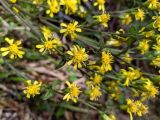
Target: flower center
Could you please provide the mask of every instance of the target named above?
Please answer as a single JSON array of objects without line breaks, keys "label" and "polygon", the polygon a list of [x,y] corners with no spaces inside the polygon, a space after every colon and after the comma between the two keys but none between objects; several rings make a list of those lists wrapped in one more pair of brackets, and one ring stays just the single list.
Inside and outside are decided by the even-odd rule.
[{"label": "flower center", "polygon": [[99,83],[100,83],[102,79],[101,76],[95,76],[94,81],[94,82],[98,84]]},{"label": "flower center", "polygon": [[69,25],[67,27],[67,31],[71,34],[75,32],[76,26],[75,27],[73,23],[69,23]]},{"label": "flower center", "polygon": [[44,45],[46,49],[52,49],[53,47],[53,42],[51,41],[46,41]]},{"label": "flower center", "polygon": [[79,62],[83,61],[84,58],[83,53],[82,51],[79,51],[75,53],[75,61]]},{"label": "flower center", "polygon": [[77,97],[78,96],[80,91],[79,90],[76,86],[71,86],[70,90],[70,94],[74,97]]},{"label": "flower center", "polygon": [[106,64],[110,64],[112,60],[109,55],[105,54],[107,55],[102,56],[102,63]]},{"label": "flower center", "polygon": [[108,15],[104,14],[100,16],[102,23],[108,22],[108,21],[110,18]]},{"label": "flower center", "polygon": [[10,44],[9,50],[11,53],[16,54],[17,54],[19,50],[17,45],[13,44],[11,46]]},{"label": "flower center", "polygon": [[33,95],[39,92],[39,87],[36,86],[36,85],[32,85],[27,88],[27,93],[30,93],[28,94]]}]

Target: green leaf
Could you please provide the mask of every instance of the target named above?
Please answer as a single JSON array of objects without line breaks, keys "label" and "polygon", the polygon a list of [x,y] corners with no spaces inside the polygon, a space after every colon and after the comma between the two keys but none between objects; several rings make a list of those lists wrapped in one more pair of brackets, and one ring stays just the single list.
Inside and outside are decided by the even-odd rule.
[{"label": "green leaf", "polygon": [[6,78],[10,75],[8,73],[0,73],[0,78]]},{"label": "green leaf", "polygon": [[14,77],[10,77],[10,80],[18,82],[26,81],[25,80],[23,77],[16,77],[18,76]]},{"label": "green leaf", "polygon": [[130,33],[135,33],[136,32],[136,28],[132,25],[129,30]]},{"label": "green leaf", "polygon": [[4,64],[4,60],[0,58],[0,64]]},{"label": "green leaf", "polygon": [[90,38],[78,35],[78,38],[77,39],[83,42],[87,45],[91,46],[96,49],[99,49],[99,45],[97,41],[95,40],[90,39]]},{"label": "green leaf", "polygon": [[102,120],[112,120],[104,113],[101,114]]},{"label": "green leaf", "polygon": [[43,100],[46,100],[50,98],[54,95],[54,91],[50,89],[48,90],[47,91],[42,97]]},{"label": "green leaf", "polygon": [[74,73],[73,73],[69,76],[69,80],[72,82],[73,82],[78,79],[76,74]]},{"label": "green leaf", "polygon": [[63,108],[59,108],[57,112],[56,113],[56,117],[59,118],[65,115],[64,114],[65,109]]}]

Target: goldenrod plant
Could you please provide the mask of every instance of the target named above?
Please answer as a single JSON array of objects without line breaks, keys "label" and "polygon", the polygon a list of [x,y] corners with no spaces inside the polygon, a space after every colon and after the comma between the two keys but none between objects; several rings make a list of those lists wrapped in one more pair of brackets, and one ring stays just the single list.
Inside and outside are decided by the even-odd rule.
[{"label": "goldenrod plant", "polygon": [[[95,120],[122,120],[121,115],[126,116],[132,120],[160,120],[160,115],[154,111],[159,111],[157,105],[160,97],[159,93],[160,81],[160,4],[158,0],[71,0],[0,0],[0,76],[1,84],[6,85],[6,88],[0,87],[7,91],[8,84],[14,85],[16,100],[25,102],[27,104],[35,104],[30,107],[38,107],[35,110],[42,108],[54,115],[60,115],[64,118],[67,113],[63,112],[66,110],[85,113],[84,116],[90,116],[94,113],[96,115]],[[92,114],[89,113],[90,109]],[[157,116],[157,118],[151,116]],[[58,116],[56,119],[60,119]]]}]

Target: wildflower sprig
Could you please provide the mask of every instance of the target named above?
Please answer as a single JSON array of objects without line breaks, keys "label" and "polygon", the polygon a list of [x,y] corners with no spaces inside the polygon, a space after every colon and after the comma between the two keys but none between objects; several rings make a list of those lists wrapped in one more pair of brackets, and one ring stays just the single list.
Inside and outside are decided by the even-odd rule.
[{"label": "wildflower sprig", "polygon": [[10,46],[0,48],[0,50],[2,54],[2,56],[7,56],[9,54],[10,55],[10,59],[14,59],[18,57],[21,58],[22,58],[25,53],[26,52],[22,51],[22,47],[19,46],[23,43],[19,40],[15,42],[14,43],[14,39],[11,39],[6,37],[5,40],[9,45]]},{"label": "wildflower sprig", "polygon": [[[132,120],[134,114],[140,117],[148,113],[149,109],[144,103],[149,99],[154,99],[159,93],[159,87],[157,81],[155,83],[155,76],[157,77],[159,73],[160,61],[159,33],[160,25],[159,19],[160,3],[158,0],[148,0],[144,3],[140,1],[136,1],[133,7],[124,6],[125,2],[119,6],[115,3],[111,8],[112,0],[110,4],[107,0],[96,0],[90,1],[86,0],[80,1],[82,0],[34,0],[28,3],[23,1],[9,0],[7,1],[1,0],[3,14],[5,9],[14,16],[19,23],[10,28],[10,20],[3,20],[3,28],[6,29],[8,36],[17,36],[14,38],[24,38],[23,45],[27,50],[25,54],[20,40],[15,41],[14,39],[6,38],[4,43],[0,44],[0,50],[4,61],[8,59],[7,55],[12,59],[13,65],[9,63],[8,67],[14,71],[14,58],[22,58],[26,54],[31,54],[31,56],[36,57],[36,63],[39,63],[39,58],[37,57],[39,54],[50,53],[47,55],[55,64],[59,63],[59,66],[64,67],[60,70],[54,70],[48,71],[52,68],[54,69],[54,65],[48,66],[48,59],[44,58],[47,62],[40,62],[40,67],[43,63],[47,63],[45,66],[33,69],[33,77],[41,77],[46,82],[46,86],[50,86],[51,77],[60,76],[55,73],[60,71],[64,74],[57,78],[65,77],[62,79],[68,82],[64,85],[64,82],[58,84],[59,88],[58,88],[53,85],[54,91],[62,91],[56,94],[62,93],[58,97],[58,101],[60,102],[64,100],[64,104],[72,104],[71,99],[74,103],[80,102],[96,111],[105,118],[115,120],[116,114],[113,115],[115,109],[121,108],[121,103],[124,103],[126,112],[130,115],[130,119]],[[43,88],[42,82],[27,80],[24,89],[24,93],[27,98],[43,96],[44,91],[49,91],[47,99],[54,100],[53,91],[49,87]],[[77,73],[72,78],[67,76],[70,69]],[[25,61],[27,65],[34,61],[31,61],[26,56]],[[14,5],[18,8],[19,12],[12,10],[12,5]],[[34,51],[29,49],[35,49],[35,55],[27,51]],[[28,66],[25,71],[25,67],[20,68],[22,69],[28,74]],[[38,72],[47,74],[48,76],[38,74]],[[13,31],[21,34],[12,35]],[[113,107],[107,107],[111,104],[108,102],[112,102]],[[22,7],[20,3],[22,2],[26,4]],[[26,11],[32,11],[32,15]],[[62,54],[56,54],[59,50]],[[83,107],[79,103],[76,106]],[[35,36],[38,41],[34,42]],[[34,7],[30,10],[32,5],[37,7]],[[75,110],[80,111],[75,106]],[[19,25],[26,26],[21,28]],[[24,32],[23,28],[28,31]],[[101,111],[105,109],[105,113]],[[38,50],[40,53],[37,55]],[[25,36],[24,33],[28,33]],[[74,71],[72,68],[73,64]],[[6,16],[1,18],[6,18]],[[42,32],[43,38],[41,35]]]}]

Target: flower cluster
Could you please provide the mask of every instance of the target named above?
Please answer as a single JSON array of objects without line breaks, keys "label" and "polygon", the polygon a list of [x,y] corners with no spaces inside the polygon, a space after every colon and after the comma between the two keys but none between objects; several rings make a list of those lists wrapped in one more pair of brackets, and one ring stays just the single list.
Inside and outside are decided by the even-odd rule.
[{"label": "flower cluster", "polygon": [[[34,0],[30,1],[14,0],[2,1],[2,7],[15,16],[17,21],[21,23],[15,23],[16,27],[10,26],[10,20],[2,21],[5,31],[0,43],[0,59],[4,59],[10,68],[20,72],[14,68],[14,62],[24,60],[27,64],[30,62],[29,55],[34,56],[38,56],[35,60],[44,59],[42,60],[50,59],[55,61],[53,67],[58,68],[65,66],[62,70],[67,77],[65,77],[65,81],[61,81],[56,87],[46,80],[43,87],[42,82],[29,80],[26,81],[27,84],[23,92],[28,99],[37,95],[47,93],[47,99],[51,99],[53,93],[60,94],[60,98],[65,101],[64,104],[69,104],[70,99],[73,103],[81,102],[98,111],[103,119],[115,120],[114,109],[123,109],[130,115],[130,119],[133,120],[134,115],[141,117],[148,113],[149,109],[147,101],[154,98],[159,94],[160,62],[160,37],[159,33],[160,29],[160,3],[158,0],[134,1],[133,8],[128,7],[128,3],[124,6],[125,2],[116,4],[111,0],[110,1],[104,0]],[[13,30],[20,33],[23,31],[23,34],[10,35],[9,32]],[[74,81],[70,75],[70,71],[75,72]],[[83,77],[83,81],[78,82],[75,80]],[[21,29],[25,29],[21,31],[20,25],[26,25]],[[13,38],[24,38],[22,39],[14,40]],[[24,71],[29,72],[27,67]],[[21,6],[22,2],[26,5]],[[48,91],[52,93],[48,95]],[[17,58],[24,58],[20,60]],[[107,107],[111,105],[114,107]],[[2,35],[0,30],[0,36]],[[25,37],[21,37],[25,34]],[[35,54],[32,54],[33,50]],[[66,83],[67,86],[63,85]],[[60,86],[58,90],[58,85]]]}]

